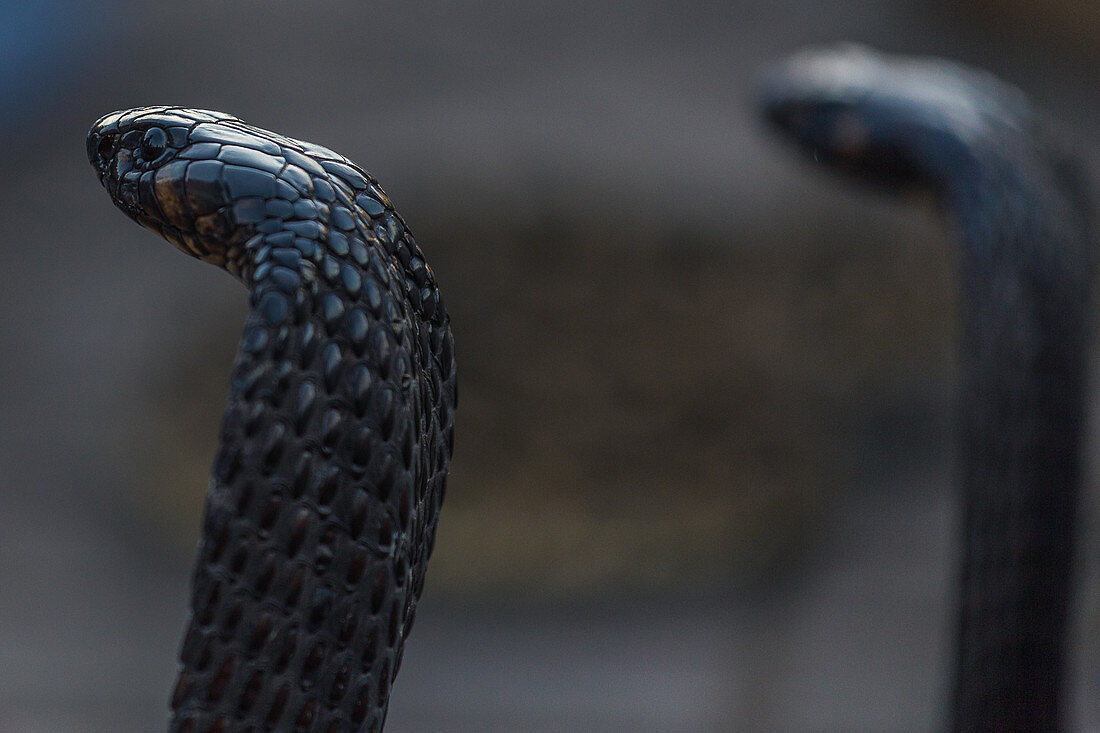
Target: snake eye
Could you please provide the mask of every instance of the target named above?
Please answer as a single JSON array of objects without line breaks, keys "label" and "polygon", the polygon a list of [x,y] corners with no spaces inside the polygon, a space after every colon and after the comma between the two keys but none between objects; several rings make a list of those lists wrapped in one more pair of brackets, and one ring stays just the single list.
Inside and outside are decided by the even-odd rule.
[{"label": "snake eye", "polygon": [[140,153],[142,158],[147,162],[153,161],[160,157],[167,149],[168,139],[167,135],[163,129],[156,127],[152,127],[145,132],[140,144]]}]

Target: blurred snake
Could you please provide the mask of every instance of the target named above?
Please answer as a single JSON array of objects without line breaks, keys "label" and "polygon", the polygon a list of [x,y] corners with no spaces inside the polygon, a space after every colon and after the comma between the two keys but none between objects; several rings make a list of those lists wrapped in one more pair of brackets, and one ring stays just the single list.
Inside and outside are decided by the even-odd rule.
[{"label": "blurred snake", "polygon": [[931,190],[958,226],[960,289],[960,389],[958,397],[958,467],[963,509],[962,557],[950,726],[955,731],[1051,731],[1065,728],[1066,633],[1071,594],[1084,419],[1089,300],[1095,257],[1086,187],[1064,135],[1030,105],[1021,92],[985,73],[937,59],[892,58],[854,47],[801,53],[769,72],[761,85],[765,113],[771,122],[825,165],[895,190]]},{"label": "blurred snake", "polygon": [[188,254],[225,269],[248,287],[251,306],[236,358],[206,505],[169,728],[178,733],[278,730],[330,732],[380,731],[431,553],[452,450],[456,387],[452,332],[434,275],[404,222],[373,178],[349,160],[331,150],[260,129],[223,113],[173,107],[146,107],[108,114],[95,123],[87,138],[88,157],[117,207]]}]

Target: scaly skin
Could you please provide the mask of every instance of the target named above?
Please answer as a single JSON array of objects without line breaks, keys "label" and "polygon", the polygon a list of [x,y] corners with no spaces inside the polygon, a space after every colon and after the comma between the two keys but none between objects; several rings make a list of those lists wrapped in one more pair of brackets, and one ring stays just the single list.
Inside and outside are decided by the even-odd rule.
[{"label": "scaly skin", "polygon": [[235,364],[209,491],[191,598],[191,616],[182,646],[169,730],[192,733],[265,730],[379,731],[424,581],[452,450],[456,388],[452,334],[433,274],[407,228],[375,181],[355,164],[325,148],[255,128],[222,113],[167,107],[147,107],[106,115],[88,133],[88,156],[117,207],[189,254],[224,268],[249,287],[251,307]]},{"label": "scaly skin", "polygon": [[767,118],[821,161],[852,176],[897,188],[924,188],[933,191],[960,227],[961,319],[959,421],[959,456],[964,528],[956,671],[950,711],[953,731],[1052,731],[1064,728],[1066,641],[1081,464],[1089,301],[1095,256],[1085,185],[1062,138],[1021,92],[987,74],[939,59],[892,58],[849,47],[801,54],[771,72],[761,84]]}]

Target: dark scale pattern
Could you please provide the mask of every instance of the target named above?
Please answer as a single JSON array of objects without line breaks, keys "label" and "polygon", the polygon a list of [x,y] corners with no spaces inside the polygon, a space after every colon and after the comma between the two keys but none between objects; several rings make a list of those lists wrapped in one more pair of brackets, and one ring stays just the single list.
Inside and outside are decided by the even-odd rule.
[{"label": "dark scale pattern", "polygon": [[286,730],[326,733],[382,730],[390,690],[415,613],[432,547],[452,449],[456,388],[452,334],[433,274],[408,229],[376,182],[356,165],[328,149],[258,129],[221,113],[157,106],[106,115],[93,126],[88,139],[88,155],[118,208],[185,252],[228,269],[249,287],[251,308],[237,356],[212,475],[193,585],[190,620],[180,652],[181,669],[171,702],[170,730],[185,733]]},{"label": "dark scale pattern", "polygon": [[960,316],[959,473],[963,512],[959,610],[950,728],[957,731],[1057,731],[1065,726],[1066,641],[1081,467],[1090,290],[1096,263],[1086,187],[1063,135],[1029,104],[1021,92],[987,74],[939,59],[892,58],[850,47],[800,55],[773,71],[762,86],[766,112],[776,125],[831,167],[896,188],[922,187],[934,191],[959,224]]}]

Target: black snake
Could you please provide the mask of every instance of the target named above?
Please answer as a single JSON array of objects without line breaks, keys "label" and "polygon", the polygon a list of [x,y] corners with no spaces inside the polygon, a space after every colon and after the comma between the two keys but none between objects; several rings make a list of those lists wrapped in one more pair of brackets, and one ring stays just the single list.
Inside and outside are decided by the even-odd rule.
[{"label": "black snake", "polygon": [[766,116],[820,160],[855,176],[898,189],[931,189],[958,225],[961,234],[959,456],[964,528],[955,677],[949,713],[954,731],[1056,731],[1064,726],[1066,635],[1081,465],[1089,299],[1095,256],[1085,184],[1064,136],[1031,106],[1021,92],[987,74],[942,60],[887,57],[853,47],[799,54],[767,75],[761,85]]},{"label": "black snake", "polygon": [[404,222],[374,179],[349,160],[323,147],[262,130],[223,113],[170,107],[146,107],[107,115],[94,124],[87,139],[88,156],[118,208],[189,254],[228,270],[249,288],[251,308],[237,354],[209,489],[178,679],[171,702],[171,730],[181,733],[276,730],[337,732],[382,730],[389,696],[424,582],[452,451],[456,385],[452,334],[434,274]]}]

